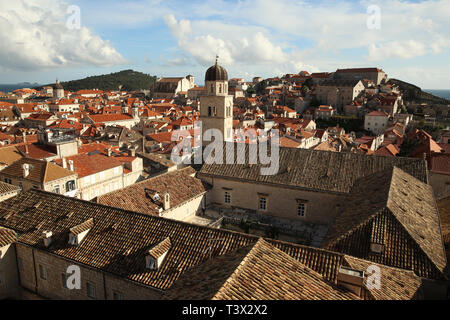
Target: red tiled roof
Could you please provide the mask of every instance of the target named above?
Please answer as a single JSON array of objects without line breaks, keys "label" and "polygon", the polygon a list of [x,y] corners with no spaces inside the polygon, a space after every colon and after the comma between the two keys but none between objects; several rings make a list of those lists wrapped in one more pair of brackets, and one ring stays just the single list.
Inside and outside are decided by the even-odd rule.
[{"label": "red tiled roof", "polygon": [[[121,208],[151,215],[159,216],[159,207],[162,207],[161,200],[166,192],[170,197],[170,205],[172,209],[206,192],[206,187],[200,179],[190,176],[196,171],[191,167],[186,168],[158,176],[135,184],[123,189],[109,193],[98,198],[98,203],[118,208]],[[154,198],[155,194],[159,194],[160,200]]]},{"label": "red tiled roof", "polygon": [[[80,179],[81,178],[87,176],[117,167],[122,166],[122,163],[114,157],[109,157],[102,154],[94,154],[92,155],[84,154],[68,157],[66,159],[67,161],[72,160],[74,163],[74,169]],[[60,159],[53,161],[59,165],[62,165],[62,160]]]},{"label": "red tiled roof", "polygon": [[27,143],[22,145],[17,146],[17,148],[22,154],[23,155],[29,158],[36,159],[44,159],[52,157],[57,157],[56,150],[55,150],[49,147],[38,144]]},{"label": "red tiled roof", "polygon": [[396,156],[399,154],[399,150],[398,149],[395,145],[391,144],[388,145],[379,149],[374,153],[377,155],[392,156]]},{"label": "red tiled roof", "polygon": [[301,144],[299,142],[295,141],[292,139],[285,137],[281,137],[279,138],[280,146],[283,147],[294,148],[298,148]]},{"label": "red tiled roof", "polygon": [[113,122],[118,121],[131,120],[134,118],[127,114],[102,114],[100,115],[89,115],[88,117],[92,119],[95,122],[93,123],[98,123]]},{"label": "red tiled roof", "polygon": [[[146,136],[152,140],[159,142],[164,142],[168,143],[172,142],[172,136],[173,132],[159,132],[161,133],[151,134],[150,134]],[[194,130],[188,130],[191,136],[195,135],[194,134]]]},{"label": "red tiled roof", "polygon": [[437,173],[450,175],[450,154],[446,153],[433,153],[431,157],[431,166],[430,170],[433,172]]},{"label": "red tiled roof", "polygon": [[366,115],[367,116],[383,116],[387,117],[389,116],[386,112],[382,111],[373,111]]}]

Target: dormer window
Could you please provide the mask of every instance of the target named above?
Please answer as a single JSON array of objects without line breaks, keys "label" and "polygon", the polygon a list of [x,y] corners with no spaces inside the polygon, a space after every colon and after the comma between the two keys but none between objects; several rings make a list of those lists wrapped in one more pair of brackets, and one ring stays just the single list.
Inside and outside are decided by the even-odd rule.
[{"label": "dormer window", "polygon": [[83,240],[94,225],[93,218],[92,218],[88,220],[79,225],[76,226],[70,229],[69,238],[69,244],[77,246],[80,245]]},{"label": "dormer window", "polygon": [[344,287],[352,292],[361,298],[362,293],[362,289],[364,285],[364,271],[358,270],[343,266],[340,266],[337,278],[337,282],[338,286]]},{"label": "dormer window", "polygon": [[165,258],[172,245],[170,238],[171,237],[168,237],[161,242],[148,251],[148,255],[146,257],[146,268],[150,270],[159,270],[159,269],[164,261]]}]

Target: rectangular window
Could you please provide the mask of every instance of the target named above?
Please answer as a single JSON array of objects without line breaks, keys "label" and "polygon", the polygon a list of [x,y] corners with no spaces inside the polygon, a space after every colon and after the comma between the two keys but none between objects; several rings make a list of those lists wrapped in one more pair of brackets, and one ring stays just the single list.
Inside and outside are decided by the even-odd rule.
[{"label": "rectangular window", "polygon": [[87,282],[87,293],[88,297],[93,298],[95,298],[95,286],[91,283]]},{"label": "rectangular window", "polygon": [[303,217],[305,216],[306,210],[306,205],[303,203],[298,203],[297,206],[297,212],[298,216]]},{"label": "rectangular window", "polygon": [[224,199],[225,203],[230,204],[231,202],[231,196],[230,192],[226,191],[224,197]]},{"label": "rectangular window", "polygon": [[259,210],[266,211],[267,207],[267,198],[265,197],[260,197],[259,200]]},{"label": "rectangular window", "polygon": [[44,266],[40,265],[39,266],[39,270],[40,278],[44,280],[48,279],[47,278],[47,274],[46,269]]},{"label": "rectangular window", "polygon": [[60,194],[60,186],[59,185],[55,185],[54,188],[54,189],[53,193]]}]

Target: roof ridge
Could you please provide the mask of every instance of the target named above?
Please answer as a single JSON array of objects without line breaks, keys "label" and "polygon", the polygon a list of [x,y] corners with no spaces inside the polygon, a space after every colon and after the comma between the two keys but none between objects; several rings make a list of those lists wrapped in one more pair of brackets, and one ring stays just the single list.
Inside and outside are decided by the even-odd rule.
[{"label": "roof ridge", "polygon": [[[241,262],[237,265],[236,269],[227,277],[226,281],[222,284],[214,295],[211,300],[215,299],[219,294],[222,289],[244,271],[245,270],[243,270],[249,259],[249,256],[255,248],[260,246],[264,243],[268,243],[262,238],[259,238],[256,242],[244,247],[236,249],[229,253],[230,254],[234,254],[239,249],[243,250],[248,248],[249,250],[245,255]],[[280,250],[279,249],[273,246],[271,247],[273,247],[278,250]]]},{"label": "roof ridge", "polygon": [[[133,188],[134,187],[143,184],[147,182],[148,184],[149,180],[151,180],[165,176],[171,174],[176,174],[176,173],[180,174],[183,170],[186,171],[187,171],[188,168],[192,168],[194,170],[192,167],[188,166],[187,167],[177,170],[170,172],[168,172],[155,176],[149,178],[138,182],[121,189],[113,191],[112,191],[101,196],[98,197],[100,198],[109,195],[113,193],[121,192],[121,191]],[[201,180],[200,179],[196,177],[192,177],[197,179]],[[191,176],[187,174],[186,174],[186,176]]]},{"label": "roof ridge", "polygon": [[[260,237],[257,242],[230,252],[230,254],[240,249],[251,247],[237,267],[220,287],[214,295],[212,299],[216,298],[221,292],[229,283],[233,281],[241,274],[245,271],[245,268],[249,261],[255,254],[255,250],[261,249],[265,249],[264,246],[273,250],[295,265],[300,266],[306,270],[320,281],[336,290],[340,290],[333,282],[326,279],[325,276],[316,271],[315,270],[299,260],[296,259],[286,252],[283,251],[264,239],[265,238]],[[345,255],[342,255],[343,260]],[[347,293],[351,294],[350,292]]]},{"label": "roof ridge", "polygon": [[[405,174],[414,180],[418,183],[423,184],[430,188],[432,188],[427,184],[425,184],[411,175],[399,168],[395,166],[393,168],[393,176],[390,184],[388,202],[386,207],[391,214],[408,235],[419,248],[438,270],[442,271],[445,267],[442,268],[438,266],[432,257],[428,254],[428,250],[423,248],[422,240],[417,241],[415,236],[413,230],[410,230],[410,226],[405,224],[403,219],[398,217],[394,210],[391,209],[391,206],[396,204],[391,203],[391,192],[393,192],[392,183],[393,178],[394,174],[398,174],[398,172]],[[442,241],[442,232],[440,223],[439,214],[438,213],[437,218],[438,218],[439,230],[441,237]],[[434,206],[437,212],[438,212],[437,204],[434,198]],[[446,259],[445,251],[443,255]]]},{"label": "roof ridge", "polygon": [[[226,233],[238,234],[245,237],[253,239],[258,239],[262,237],[257,236],[231,230],[218,229],[213,227],[206,226],[202,226],[190,223],[169,218],[163,217],[154,216],[142,213],[124,209],[117,207],[113,207],[102,204],[84,200],[76,198],[69,198],[61,194],[58,194],[38,189],[30,189],[24,193],[39,193],[51,196],[56,197],[62,198],[69,201],[74,201],[85,204],[102,208],[110,209],[115,210],[123,214],[128,214],[137,215],[151,219],[155,219],[165,221],[169,221],[181,225],[185,225],[196,228],[212,230],[219,231]],[[324,248],[320,248],[308,246],[280,240],[273,239],[263,238],[266,241],[272,244],[277,244],[290,246],[298,248],[313,250],[317,252],[322,252],[329,253],[334,255],[343,257],[345,255],[343,253],[332,251]]]},{"label": "roof ridge", "polygon": [[[386,207],[384,207],[380,209],[380,210],[369,216],[367,218],[357,225],[353,227],[344,233],[333,239],[328,240],[328,243],[326,237],[324,240],[323,247],[328,247],[333,245],[337,242],[349,236],[360,228],[366,225],[379,215],[383,214]],[[347,254],[342,253],[343,257]],[[329,252],[335,252],[333,251],[329,250],[331,251]]]}]

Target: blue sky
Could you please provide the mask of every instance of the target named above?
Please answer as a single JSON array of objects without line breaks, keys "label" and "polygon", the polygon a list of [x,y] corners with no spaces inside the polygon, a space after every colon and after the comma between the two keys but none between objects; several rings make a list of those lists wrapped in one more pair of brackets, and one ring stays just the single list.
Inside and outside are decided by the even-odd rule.
[{"label": "blue sky", "polygon": [[[346,67],[381,67],[389,76],[411,82],[427,89],[450,89],[450,66],[449,62],[450,42],[450,5],[448,0],[406,1],[395,0],[347,1],[244,0],[234,1],[215,0],[195,1],[129,0],[125,1],[103,0],[94,1],[80,0],[24,0],[12,1],[0,0],[0,83],[30,82],[49,83],[57,77],[63,81],[127,69],[131,69],[159,76],[182,76],[193,74],[201,85],[206,68],[213,63],[216,54],[220,55],[220,62],[228,69],[230,77],[242,77],[248,80],[255,76],[268,77],[307,70],[311,72],[330,71]],[[77,22],[77,11],[66,11],[72,5],[79,9],[80,27],[68,28],[67,23]]]}]

